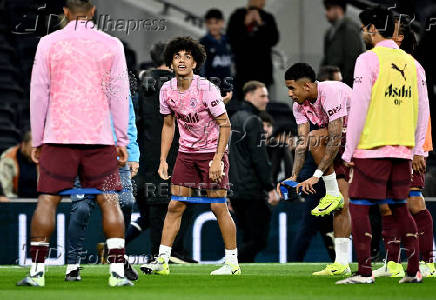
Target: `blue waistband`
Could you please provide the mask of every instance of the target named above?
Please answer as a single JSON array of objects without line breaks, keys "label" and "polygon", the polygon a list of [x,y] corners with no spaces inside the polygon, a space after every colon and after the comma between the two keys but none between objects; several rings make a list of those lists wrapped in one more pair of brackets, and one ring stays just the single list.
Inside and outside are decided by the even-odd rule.
[{"label": "blue waistband", "polygon": [[89,195],[108,194],[115,194],[124,192],[129,191],[124,189],[120,191],[104,191],[94,188],[76,188],[72,189],[67,189],[62,191],[57,194],[61,196],[73,195],[77,195],[84,194]]},{"label": "blue waistband", "polygon": [[409,191],[409,197],[423,197],[422,192],[418,190],[413,190]]},{"label": "blue waistband", "polygon": [[357,205],[366,205],[368,206],[372,205],[387,204],[403,204],[407,203],[407,199],[397,200],[396,198],[396,200],[388,198],[389,199],[377,200],[357,199],[350,199],[350,203]]},{"label": "blue waistband", "polygon": [[195,203],[226,203],[226,198],[221,198],[201,197],[187,197],[175,196],[171,196],[171,200],[184,202]]}]

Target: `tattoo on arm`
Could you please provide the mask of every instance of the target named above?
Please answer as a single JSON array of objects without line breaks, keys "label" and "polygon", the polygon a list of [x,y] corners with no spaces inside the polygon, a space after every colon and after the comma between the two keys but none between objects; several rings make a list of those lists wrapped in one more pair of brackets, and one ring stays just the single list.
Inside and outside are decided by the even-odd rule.
[{"label": "tattoo on arm", "polygon": [[298,138],[297,145],[295,151],[295,155],[292,173],[292,177],[297,177],[303,166],[305,159],[305,155],[307,150],[308,142],[308,137],[310,129],[310,127],[309,123],[306,123],[298,125]]},{"label": "tattoo on arm", "polygon": [[343,125],[343,118],[338,118],[328,124],[328,133],[329,135],[325,153],[319,165],[318,164],[318,169],[324,172],[328,169],[328,167],[332,165],[341,145]]}]

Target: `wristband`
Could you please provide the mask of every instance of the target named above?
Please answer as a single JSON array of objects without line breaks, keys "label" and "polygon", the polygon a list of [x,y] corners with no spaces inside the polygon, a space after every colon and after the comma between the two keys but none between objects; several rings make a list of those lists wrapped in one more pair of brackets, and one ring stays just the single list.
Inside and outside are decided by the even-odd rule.
[{"label": "wristband", "polygon": [[323,171],[322,171],[318,169],[314,172],[313,177],[315,177],[319,178],[323,176]]}]

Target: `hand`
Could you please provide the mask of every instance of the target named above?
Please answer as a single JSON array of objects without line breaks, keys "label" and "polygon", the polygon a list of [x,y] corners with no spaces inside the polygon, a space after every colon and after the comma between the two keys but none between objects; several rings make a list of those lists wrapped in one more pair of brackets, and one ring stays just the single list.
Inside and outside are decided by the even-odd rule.
[{"label": "hand", "polygon": [[425,172],[426,168],[426,163],[424,157],[419,155],[414,155],[412,163],[412,168],[414,172],[421,173]]},{"label": "hand", "polygon": [[275,206],[280,202],[280,198],[279,195],[276,190],[275,191],[274,189],[269,192],[268,193],[268,203],[273,206]]},{"label": "hand", "polygon": [[231,100],[233,94],[232,91],[228,91],[228,93],[227,91],[225,97],[222,98],[223,103],[226,104]]},{"label": "hand", "polygon": [[131,174],[131,178],[137,175],[139,167],[139,163],[137,162],[128,162],[128,164]]},{"label": "hand", "polygon": [[36,164],[39,164],[39,160],[41,148],[41,146],[39,147],[34,148],[36,147],[34,147],[32,148],[31,157],[32,161]]},{"label": "hand", "polygon": [[253,21],[257,23],[258,25],[262,25],[263,22],[258,10],[253,10]]},{"label": "hand", "polygon": [[[284,197],[283,196],[280,189],[280,183],[278,183],[276,189],[276,190],[280,197]],[[291,176],[293,177],[290,177],[284,180],[285,181],[286,181],[290,180],[295,182],[297,181],[297,177],[295,176]]]},{"label": "hand", "polygon": [[128,154],[126,148],[127,147],[121,146],[117,146],[116,148],[118,160],[118,165],[121,167],[125,166],[126,162],[127,164]]},{"label": "hand", "polygon": [[0,196],[0,203],[5,203],[10,202],[9,198],[8,198],[4,196]]},{"label": "hand", "polygon": [[348,168],[352,168],[356,165],[352,162],[347,162],[343,161],[344,165]]},{"label": "hand", "polygon": [[314,185],[319,182],[319,178],[317,177],[312,177],[303,182],[298,184],[296,188],[298,193],[299,188],[302,187],[302,191],[306,193],[307,194],[312,193],[310,194],[315,194],[316,192],[312,185]]},{"label": "hand", "polygon": [[164,180],[168,180],[171,176],[168,176],[168,165],[166,161],[161,161],[159,166],[158,173],[160,177]]},{"label": "hand", "polygon": [[246,26],[247,26],[253,23],[254,19],[253,10],[249,10],[249,12],[248,10],[245,16],[245,20],[244,22]]},{"label": "hand", "polygon": [[223,170],[221,164],[222,161],[218,159],[214,158],[210,164],[209,173],[209,177],[213,182],[217,182],[220,183],[222,179],[223,174]]}]

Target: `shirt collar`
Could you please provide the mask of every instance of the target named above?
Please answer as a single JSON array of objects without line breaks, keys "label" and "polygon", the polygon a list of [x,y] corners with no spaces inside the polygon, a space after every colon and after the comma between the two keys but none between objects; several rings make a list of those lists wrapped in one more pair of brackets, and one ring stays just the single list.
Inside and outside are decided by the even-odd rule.
[{"label": "shirt collar", "polygon": [[399,49],[399,47],[393,40],[389,39],[386,39],[376,44],[375,47],[384,47],[396,49]]}]

